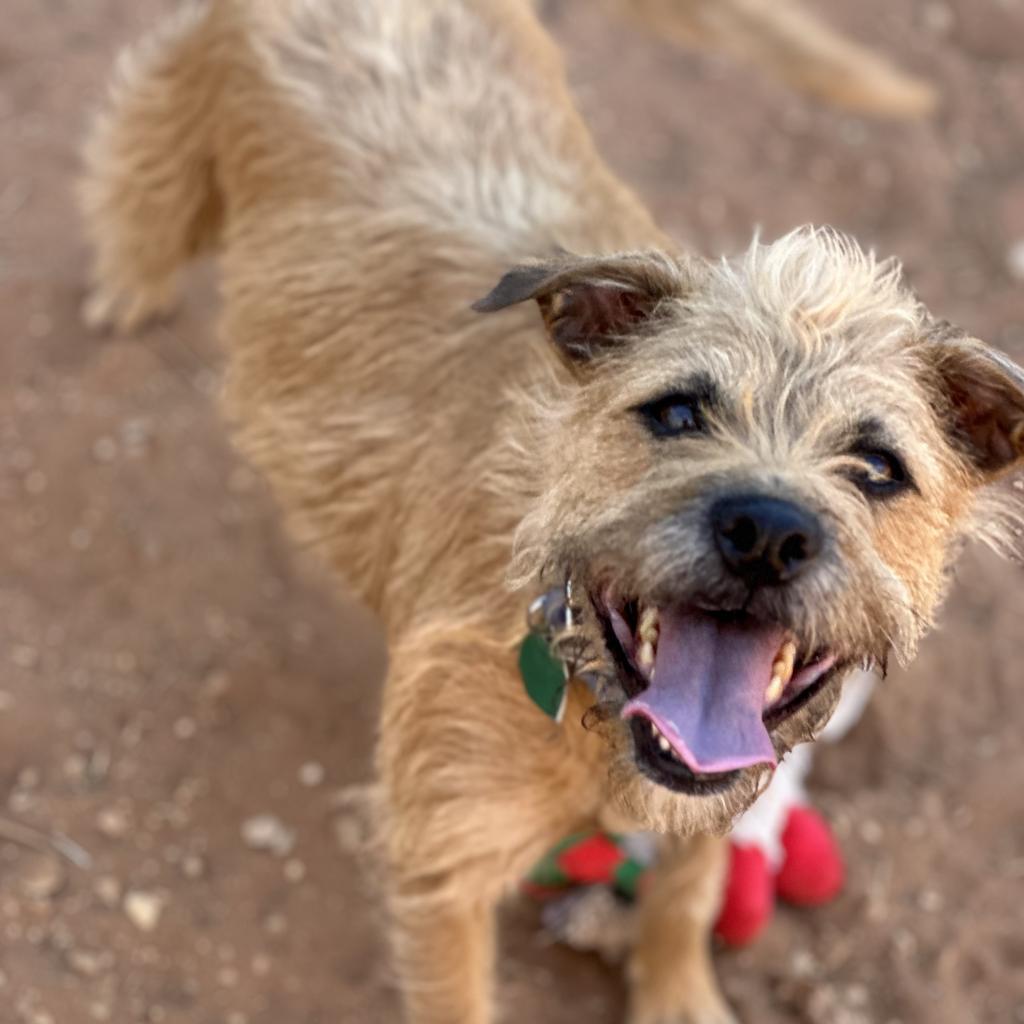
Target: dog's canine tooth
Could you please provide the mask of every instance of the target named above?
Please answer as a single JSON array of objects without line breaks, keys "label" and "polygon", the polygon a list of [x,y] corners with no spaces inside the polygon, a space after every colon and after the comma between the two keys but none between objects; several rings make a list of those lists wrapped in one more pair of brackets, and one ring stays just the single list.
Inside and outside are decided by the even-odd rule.
[{"label": "dog's canine tooth", "polygon": [[764,695],[765,703],[769,705],[773,704],[781,697],[786,685],[786,681],[777,672],[773,677]]},{"label": "dog's canine tooth", "polygon": [[659,735],[658,741],[660,749],[664,752],[670,752],[670,745],[667,739],[663,735]]},{"label": "dog's canine tooth", "polygon": [[638,634],[641,641],[648,642],[653,645],[657,641],[659,629],[659,612],[657,606],[646,606],[639,617]]},{"label": "dog's canine tooth", "polygon": [[775,661],[772,666],[773,676],[781,679],[784,685],[788,683],[792,677],[796,659],[796,644],[792,641],[787,641],[781,648]]},{"label": "dog's canine tooth", "polygon": [[637,653],[637,660],[639,667],[648,672],[654,666],[654,649],[653,644],[648,641],[643,641],[640,646]]}]

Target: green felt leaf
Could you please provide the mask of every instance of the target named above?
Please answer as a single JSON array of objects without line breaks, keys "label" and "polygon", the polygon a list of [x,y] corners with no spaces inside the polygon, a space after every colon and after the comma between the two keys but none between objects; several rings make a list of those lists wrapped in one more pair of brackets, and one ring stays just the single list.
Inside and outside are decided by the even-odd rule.
[{"label": "green felt leaf", "polygon": [[547,715],[556,721],[561,720],[566,700],[566,681],[562,664],[551,653],[547,643],[541,635],[531,632],[523,639],[519,656],[519,668],[526,691],[535,704]]}]

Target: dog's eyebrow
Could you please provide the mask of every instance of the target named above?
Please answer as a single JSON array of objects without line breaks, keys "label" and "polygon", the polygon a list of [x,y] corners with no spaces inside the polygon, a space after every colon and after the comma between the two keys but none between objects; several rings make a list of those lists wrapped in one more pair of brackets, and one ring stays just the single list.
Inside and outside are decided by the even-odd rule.
[{"label": "dog's eyebrow", "polygon": [[719,398],[719,389],[715,382],[707,373],[701,372],[694,375],[676,385],[664,389],[650,400],[647,404],[678,396],[700,401],[709,406],[716,404]]},{"label": "dog's eyebrow", "polygon": [[874,447],[884,447],[892,450],[894,454],[901,455],[900,449],[891,433],[880,420],[874,417],[865,417],[853,425],[848,435],[851,450],[864,449]]}]

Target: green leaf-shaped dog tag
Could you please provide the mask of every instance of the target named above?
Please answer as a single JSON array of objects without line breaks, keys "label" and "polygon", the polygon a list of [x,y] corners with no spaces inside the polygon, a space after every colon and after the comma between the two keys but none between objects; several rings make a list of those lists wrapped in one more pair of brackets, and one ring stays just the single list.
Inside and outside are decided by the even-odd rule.
[{"label": "green leaf-shaped dog tag", "polygon": [[546,714],[557,722],[561,721],[565,708],[567,692],[565,674],[562,664],[551,653],[547,643],[539,634],[531,632],[525,637],[520,648],[519,665],[521,676],[527,693],[534,703]]}]

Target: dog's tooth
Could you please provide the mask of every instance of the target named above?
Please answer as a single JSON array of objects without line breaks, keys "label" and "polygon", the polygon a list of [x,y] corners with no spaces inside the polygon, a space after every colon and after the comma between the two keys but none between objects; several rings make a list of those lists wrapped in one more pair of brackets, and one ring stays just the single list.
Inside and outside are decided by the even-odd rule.
[{"label": "dog's tooth", "polygon": [[660,749],[664,752],[669,752],[671,748],[669,743],[666,738],[661,734],[658,741]]},{"label": "dog's tooth", "polygon": [[765,704],[772,705],[782,696],[786,683],[779,674],[775,674],[765,692]]},{"label": "dog's tooth", "polygon": [[660,732],[655,724],[652,721],[650,724],[652,735],[656,738],[660,737]]},{"label": "dog's tooth", "polygon": [[638,630],[638,635],[642,641],[649,642],[653,645],[657,640],[659,628],[659,613],[656,606],[648,606],[643,609],[639,619]]},{"label": "dog's tooth", "polygon": [[781,648],[777,658],[773,666],[773,673],[781,678],[784,683],[788,683],[792,677],[795,664],[797,651],[796,644],[792,641],[787,641]]},{"label": "dog's tooth", "polygon": [[648,641],[643,641],[640,646],[637,653],[637,660],[638,664],[643,670],[648,671],[654,666],[654,649],[653,644]]}]

